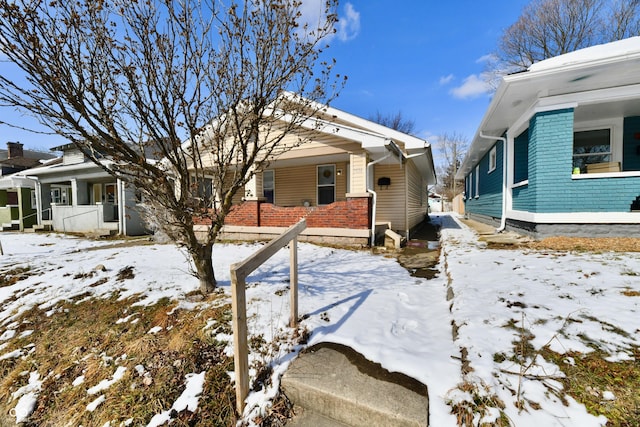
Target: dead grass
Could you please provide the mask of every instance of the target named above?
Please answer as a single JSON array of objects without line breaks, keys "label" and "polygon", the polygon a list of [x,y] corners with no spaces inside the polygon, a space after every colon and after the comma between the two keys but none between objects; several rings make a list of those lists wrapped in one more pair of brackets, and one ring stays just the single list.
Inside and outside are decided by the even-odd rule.
[{"label": "dead grass", "polygon": [[[505,407],[504,403],[496,396],[491,393],[490,389],[487,385],[466,381],[458,385],[459,390],[471,396],[473,400],[464,400],[456,403],[448,402],[452,409],[452,413],[456,416],[458,426],[465,427],[509,427],[513,425],[503,411]],[[489,414],[494,408],[499,410],[500,416],[491,422],[477,424],[477,416],[481,417]]]},{"label": "dead grass", "polygon": [[542,239],[543,240],[528,243],[527,246],[536,249],[542,249],[566,251],[609,252],[607,251],[622,252],[640,252],[640,238],[623,237],[609,238],[588,238],[566,237],[559,236]]},{"label": "dead grass", "polygon": [[[189,311],[173,309],[176,303],[165,299],[150,307],[132,306],[134,300],[119,300],[116,293],[110,299],[91,299],[78,303],[71,301],[60,305],[57,313],[47,317],[44,310],[34,308],[21,316],[16,337],[24,330],[35,330],[30,336],[13,339],[5,350],[24,349],[33,343],[32,352],[24,357],[0,361],[0,401],[8,409],[17,404],[10,396],[19,387],[27,383],[29,377],[24,373],[38,371],[44,380],[36,408],[29,420],[29,425],[46,426],[78,425],[101,426],[108,422],[115,426],[129,419],[133,420],[131,425],[145,425],[156,414],[168,409],[184,390],[186,374],[206,371],[204,392],[196,412],[173,413],[173,426],[228,426],[236,424],[235,393],[228,372],[233,370],[233,360],[223,353],[226,343],[215,340],[216,329],[204,329],[210,319],[215,319],[217,325],[227,328],[230,306],[225,304]],[[90,396],[86,391],[101,381],[112,377],[119,365],[127,368],[123,378],[104,391]],[[87,404],[103,393],[107,399],[93,413],[86,410]],[[153,335],[147,332],[157,325],[164,329]],[[72,382],[84,375],[84,384],[73,386]],[[115,323],[126,316],[132,316],[125,322]],[[138,372],[136,365],[144,366],[144,372]]]},{"label": "dead grass", "polygon": [[[607,427],[636,427],[640,425],[640,371],[640,349],[635,348],[635,360],[619,362],[609,362],[605,360],[607,354],[596,351],[586,354],[571,352],[564,354],[555,353],[548,348],[543,348],[542,355],[560,367],[567,376],[559,380],[563,383],[565,391],[579,402],[583,403],[589,412],[595,415],[605,415],[608,420]],[[607,400],[604,395],[605,391],[612,392],[616,399]]]}]

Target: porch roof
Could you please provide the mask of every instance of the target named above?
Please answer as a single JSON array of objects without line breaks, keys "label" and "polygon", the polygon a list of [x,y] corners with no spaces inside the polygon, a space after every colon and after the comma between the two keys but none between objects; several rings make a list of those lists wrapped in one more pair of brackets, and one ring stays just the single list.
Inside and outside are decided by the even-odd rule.
[{"label": "porch roof", "polygon": [[23,175],[19,174],[13,174],[0,178],[0,189],[6,190],[4,189],[23,188],[35,188],[35,184],[34,181],[29,179]]},{"label": "porch roof", "polygon": [[[554,107],[561,108],[563,99],[566,107],[590,106],[592,111],[585,110],[584,117],[588,118],[590,114],[602,114],[602,108],[594,107],[596,103],[600,106],[605,102],[616,106],[615,113],[625,116],[640,114],[640,105],[637,94],[640,90],[640,36],[590,47],[535,63],[524,71],[504,76],[477,130],[467,154],[456,175],[456,179],[463,179],[495,143],[497,137],[501,137],[526,115]],[[604,90],[609,90],[607,94],[599,93]],[[625,90],[633,86],[634,90]],[[573,100],[571,104],[565,102]]]}]

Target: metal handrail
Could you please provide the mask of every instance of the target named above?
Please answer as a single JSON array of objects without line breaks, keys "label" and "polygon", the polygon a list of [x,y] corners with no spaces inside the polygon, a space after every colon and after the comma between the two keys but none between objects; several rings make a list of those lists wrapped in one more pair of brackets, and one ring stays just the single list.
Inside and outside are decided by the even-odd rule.
[{"label": "metal handrail", "polygon": [[[35,212],[33,213],[23,217],[23,221],[28,218],[33,217],[31,216],[35,216],[39,213],[37,212]],[[49,211],[51,211],[51,208],[47,208],[42,211],[42,213]]]}]

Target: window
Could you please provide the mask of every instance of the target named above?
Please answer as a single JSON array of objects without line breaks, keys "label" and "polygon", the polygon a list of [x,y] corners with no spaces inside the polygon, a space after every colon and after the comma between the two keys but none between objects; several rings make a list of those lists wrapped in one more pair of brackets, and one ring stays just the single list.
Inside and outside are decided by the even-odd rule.
[{"label": "window", "polygon": [[262,182],[263,186],[263,195],[268,203],[273,204],[275,199],[275,174],[273,170],[267,170],[263,172],[263,178]]},{"label": "window", "polygon": [[326,205],[335,202],[335,165],[321,165],[317,167],[317,205]]},{"label": "window", "polygon": [[68,205],[69,200],[68,195],[69,188],[65,187],[53,187],[50,191],[51,198],[51,202],[60,205]]},{"label": "window", "polygon": [[116,184],[114,183],[110,183],[112,184],[105,184],[105,202],[111,204],[117,205],[118,203],[117,197]]},{"label": "window", "polygon": [[573,157],[573,168],[579,168],[582,174],[587,172],[587,165],[596,163],[611,162],[611,129],[598,129],[596,130],[591,130],[574,132]]},{"label": "window", "polygon": [[7,193],[7,201],[6,205],[18,206],[18,194],[17,192],[9,191]]},{"label": "window", "polygon": [[479,171],[479,165],[477,165],[475,169],[475,178],[476,176],[475,185],[475,197],[479,197],[479,176],[480,178]]},{"label": "window", "polygon": [[35,190],[31,190],[30,192],[31,208],[33,209],[37,209],[37,205],[36,192]]},{"label": "window", "polygon": [[490,173],[496,169],[497,161],[497,148],[494,146],[491,150],[489,156],[489,168],[488,173]]}]

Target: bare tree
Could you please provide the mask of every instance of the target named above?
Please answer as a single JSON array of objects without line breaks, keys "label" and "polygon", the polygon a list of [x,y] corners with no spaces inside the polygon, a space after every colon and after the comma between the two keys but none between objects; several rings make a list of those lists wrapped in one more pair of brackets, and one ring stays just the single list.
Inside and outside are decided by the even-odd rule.
[{"label": "bare tree", "polygon": [[438,150],[442,157],[443,162],[439,168],[440,183],[439,191],[450,201],[463,190],[463,184],[455,179],[459,167],[467,151],[469,143],[467,138],[463,135],[454,131],[453,133],[446,133],[439,138],[438,145]]},{"label": "bare tree", "polygon": [[[232,199],[256,173],[260,172],[274,155],[291,148],[297,144],[283,145],[282,140],[305,120],[314,117],[336,94],[344,80],[332,73],[333,61],[322,60],[326,37],[334,33],[336,0],[325,1],[322,21],[310,26],[302,23],[299,0],[180,0],[158,0],[153,2],[137,0],[22,1],[0,0],[0,51],[16,73],[0,72],[0,103],[18,108],[32,115],[55,132],[73,141],[85,154],[111,174],[138,188],[161,229],[189,251],[203,294],[212,291],[217,286],[212,263],[212,246],[232,205]],[[193,224],[208,224],[206,234],[196,237]],[[157,162],[147,161],[149,152],[164,160]],[[113,163],[100,162],[105,157]]]},{"label": "bare tree", "polygon": [[411,120],[404,117],[401,111],[395,113],[384,115],[380,111],[376,111],[376,113],[368,118],[369,120],[398,131],[408,134],[412,134],[415,129],[415,122]]},{"label": "bare tree", "polygon": [[539,61],[596,44],[609,42],[640,34],[640,0],[534,0],[524,8],[518,20],[504,31],[499,41],[498,50],[496,54],[497,62],[488,66],[502,73],[522,70]]},{"label": "bare tree", "polygon": [[608,21],[605,21],[605,38],[612,40],[617,40],[640,35],[640,0],[612,0],[611,13],[609,14]]}]

